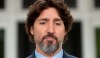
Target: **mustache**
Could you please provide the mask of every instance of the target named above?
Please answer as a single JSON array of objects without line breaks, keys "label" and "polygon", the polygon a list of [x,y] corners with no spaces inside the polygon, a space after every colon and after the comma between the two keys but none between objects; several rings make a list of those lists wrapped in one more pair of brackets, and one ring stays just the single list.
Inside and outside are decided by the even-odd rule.
[{"label": "mustache", "polygon": [[43,37],[42,40],[43,42],[45,38],[46,40],[47,37],[51,37],[53,39],[57,40],[57,37],[53,35],[53,33],[48,32],[48,34]]}]

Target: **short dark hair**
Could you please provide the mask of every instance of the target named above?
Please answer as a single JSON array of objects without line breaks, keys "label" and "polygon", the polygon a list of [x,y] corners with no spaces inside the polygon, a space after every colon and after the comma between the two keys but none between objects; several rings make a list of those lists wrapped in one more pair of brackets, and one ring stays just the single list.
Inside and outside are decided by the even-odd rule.
[{"label": "short dark hair", "polygon": [[27,19],[25,23],[25,28],[31,42],[32,40],[33,42],[33,36],[30,31],[30,29],[33,25],[37,17],[39,17],[40,13],[45,9],[52,7],[53,7],[57,10],[59,15],[62,19],[64,23],[66,33],[67,31],[67,34],[70,30],[73,22],[73,19],[71,15],[69,9],[68,11],[68,7],[64,1],[65,0],[38,0],[34,2],[29,8],[29,13],[28,11]]}]

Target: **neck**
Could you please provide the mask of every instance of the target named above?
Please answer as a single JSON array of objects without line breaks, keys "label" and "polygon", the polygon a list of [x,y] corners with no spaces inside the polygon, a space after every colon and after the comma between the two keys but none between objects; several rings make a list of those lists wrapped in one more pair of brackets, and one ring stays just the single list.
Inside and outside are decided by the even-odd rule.
[{"label": "neck", "polygon": [[39,46],[37,44],[36,46],[36,51],[41,54],[47,57],[51,57],[55,55],[57,53],[63,48],[61,47],[59,47],[55,52],[48,55],[48,54],[41,50]]}]

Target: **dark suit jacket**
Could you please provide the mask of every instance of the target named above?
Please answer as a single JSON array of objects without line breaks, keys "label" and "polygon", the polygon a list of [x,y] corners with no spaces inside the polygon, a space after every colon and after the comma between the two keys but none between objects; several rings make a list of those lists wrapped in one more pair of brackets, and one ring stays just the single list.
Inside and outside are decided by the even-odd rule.
[{"label": "dark suit jacket", "polygon": [[[77,57],[70,55],[64,51],[63,54],[63,58],[77,58]],[[35,56],[35,52],[33,52],[33,54],[25,58],[37,58]]]}]

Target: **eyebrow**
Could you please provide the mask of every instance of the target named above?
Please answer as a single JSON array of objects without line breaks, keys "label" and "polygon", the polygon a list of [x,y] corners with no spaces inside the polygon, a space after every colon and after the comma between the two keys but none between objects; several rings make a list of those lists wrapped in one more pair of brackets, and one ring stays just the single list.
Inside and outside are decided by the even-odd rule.
[{"label": "eyebrow", "polygon": [[[48,18],[42,18],[44,19],[39,19],[39,21],[48,21]],[[58,21],[62,21],[62,19],[56,18],[54,18],[54,22]]]},{"label": "eyebrow", "polygon": [[39,21],[48,21],[48,19],[46,18],[42,18],[44,19],[39,19]]},{"label": "eyebrow", "polygon": [[62,21],[62,19],[57,18],[56,17],[54,21]]}]

